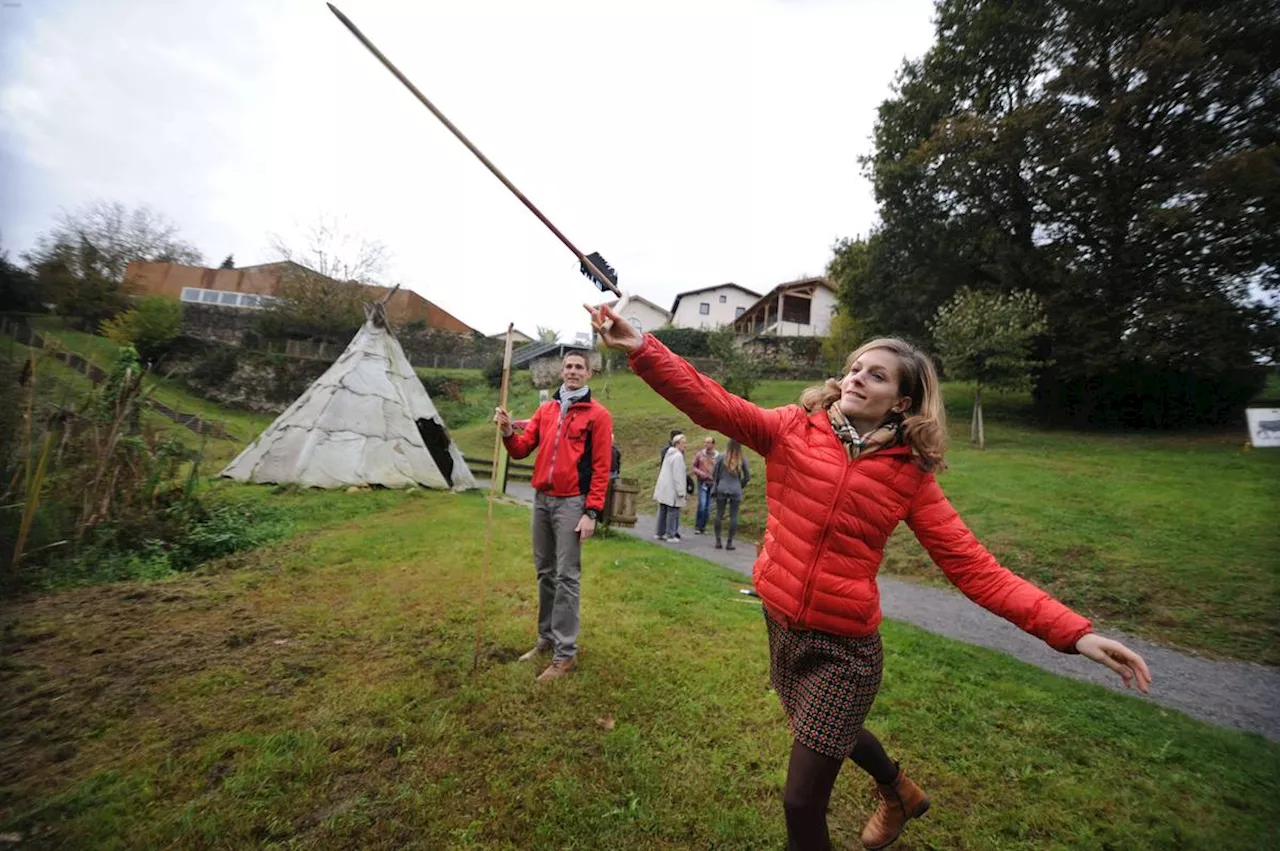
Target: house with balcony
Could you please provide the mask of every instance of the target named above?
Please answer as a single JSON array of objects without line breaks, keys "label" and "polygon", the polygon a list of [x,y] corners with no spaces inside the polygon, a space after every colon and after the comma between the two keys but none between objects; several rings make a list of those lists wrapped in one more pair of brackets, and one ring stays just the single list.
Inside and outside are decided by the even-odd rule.
[{"label": "house with balcony", "polygon": [[677,294],[670,312],[672,325],[676,327],[713,330],[732,324],[736,318],[743,315],[761,296],[757,293],[732,282],[719,285],[688,291]]},{"label": "house with balcony", "polygon": [[733,329],[738,335],[761,336],[824,336],[828,334],[837,303],[835,286],[829,279],[820,276],[805,278],[780,284],[755,302],[732,321]]}]

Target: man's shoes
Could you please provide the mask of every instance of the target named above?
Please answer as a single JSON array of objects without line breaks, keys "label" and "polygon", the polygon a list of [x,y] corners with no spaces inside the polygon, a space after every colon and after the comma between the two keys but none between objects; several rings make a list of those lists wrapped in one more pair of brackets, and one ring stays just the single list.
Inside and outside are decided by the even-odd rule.
[{"label": "man's shoes", "polygon": [[571,671],[576,667],[576,661],[573,657],[565,660],[553,661],[536,679],[537,682],[546,682],[561,678]]},{"label": "man's shoes", "polygon": [[735,550],[736,548],[731,540],[727,542],[725,549],[730,550]]},{"label": "man's shoes", "polygon": [[722,549],[723,546],[721,540],[717,538],[714,546],[716,550],[717,549]]},{"label": "man's shoes", "polygon": [[653,535],[654,540],[666,540],[666,534],[658,533]]},{"label": "man's shoes", "polygon": [[701,535],[705,534],[704,530],[699,528],[700,529],[695,529],[695,534],[700,535]]},{"label": "man's shoes", "polygon": [[885,848],[897,840],[908,820],[922,816],[929,809],[930,801],[927,795],[901,771],[891,784],[873,784],[874,793],[879,800],[879,807],[866,824],[861,835],[862,846],[873,851]]},{"label": "man's shoes", "polygon": [[553,648],[551,643],[540,638],[533,648],[518,657],[518,662],[525,662],[533,660],[539,656],[550,653]]},{"label": "man's shoes", "polygon": [[676,534],[668,536],[668,541],[680,542],[681,538],[680,533],[676,533]]}]

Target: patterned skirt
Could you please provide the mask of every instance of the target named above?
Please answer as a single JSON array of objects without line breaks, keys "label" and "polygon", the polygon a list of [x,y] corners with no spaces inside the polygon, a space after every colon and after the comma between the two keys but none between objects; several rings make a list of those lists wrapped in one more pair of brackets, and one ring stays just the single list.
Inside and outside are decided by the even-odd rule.
[{"label": "patterned skirt", "polygon": [[765,610],[768,633],[771,682],[788,716],[794,738],[816,752],[835,759],[845,759],[851,755],[857,735],[874,701],[881,682],[883,663],[883,649],[879,633],[864,637],[846,637],[815,631],[790,629],[774,620]]}]

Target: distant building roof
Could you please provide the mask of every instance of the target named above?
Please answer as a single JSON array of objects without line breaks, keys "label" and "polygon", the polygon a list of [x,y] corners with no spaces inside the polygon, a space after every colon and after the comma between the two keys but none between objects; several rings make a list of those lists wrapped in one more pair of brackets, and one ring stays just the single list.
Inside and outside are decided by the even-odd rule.
[{"label": "distant building roof", "polygon": [[[652,302],[640,296],[630,296],[630,302],[634,303],[638,302],[646,305],[669,317],[671,316],[671,312]],[[617,305],[619,298],[605,303],[611,308]]]},{"label": "distant building roof", "polygon": [[735,283],[730,282],[717,285],[704,287],[680,293],[677,294],[669,313],[674,316],[678,308],[680,302],[684,297],[728,287],[737,289],[756,299],[760,298],[760,294],[747,288]]},{"label": "distant building roof", "polygon": [[735,325],[754,315],[766,307],[778,293],[813,285],[819,285],[835,292],[836,287],[829,279],[823,276],[815,276],[782,283],[774,287],[767,293],[761,297],[740,316],[733,321]]},{"label": "distant building roof", "polygon": [[568,351],[579,351],[586,352],[593,348],[589,345],[558,341],[554,342],[540,342],[532,343],[522,346],[513,352],[511,366],[516,367],[524,366],[535,360],[549,356],[563,357]]}]

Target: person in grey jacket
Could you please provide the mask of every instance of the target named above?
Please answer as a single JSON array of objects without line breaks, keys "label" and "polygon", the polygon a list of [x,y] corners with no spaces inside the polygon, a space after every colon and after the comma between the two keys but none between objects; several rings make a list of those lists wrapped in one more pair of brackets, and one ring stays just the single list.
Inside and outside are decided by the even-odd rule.
[{"label": "person in grey jacket", "polygon": [[687,471],[683,453],[686,445],[686,440],[683,434],[677,433],[672,439],[672,445],[668,449],[654,489],[653,498],[659,505],[657,525],[655,537],[673,543],[680,541],[678,528],[680,508],[684,505],[687,497],[686,484]]},{"label": "person in grey jacket", "polygon": [[730,519],[726,547],[729,551],[735,549],[733,541],[738,522],[739,508],[743,493],[743,489],[750,479],[750,472],[747,460],[742,454],[741,445],[735,440],[730,440],[725,452],[715,462],[711,481],[712,493],[716,502],[716,512],[714,526],[716,540],[715,548],[720,549],[722,545],[721,540],[722,522],[726,503],[730,506]]}]

